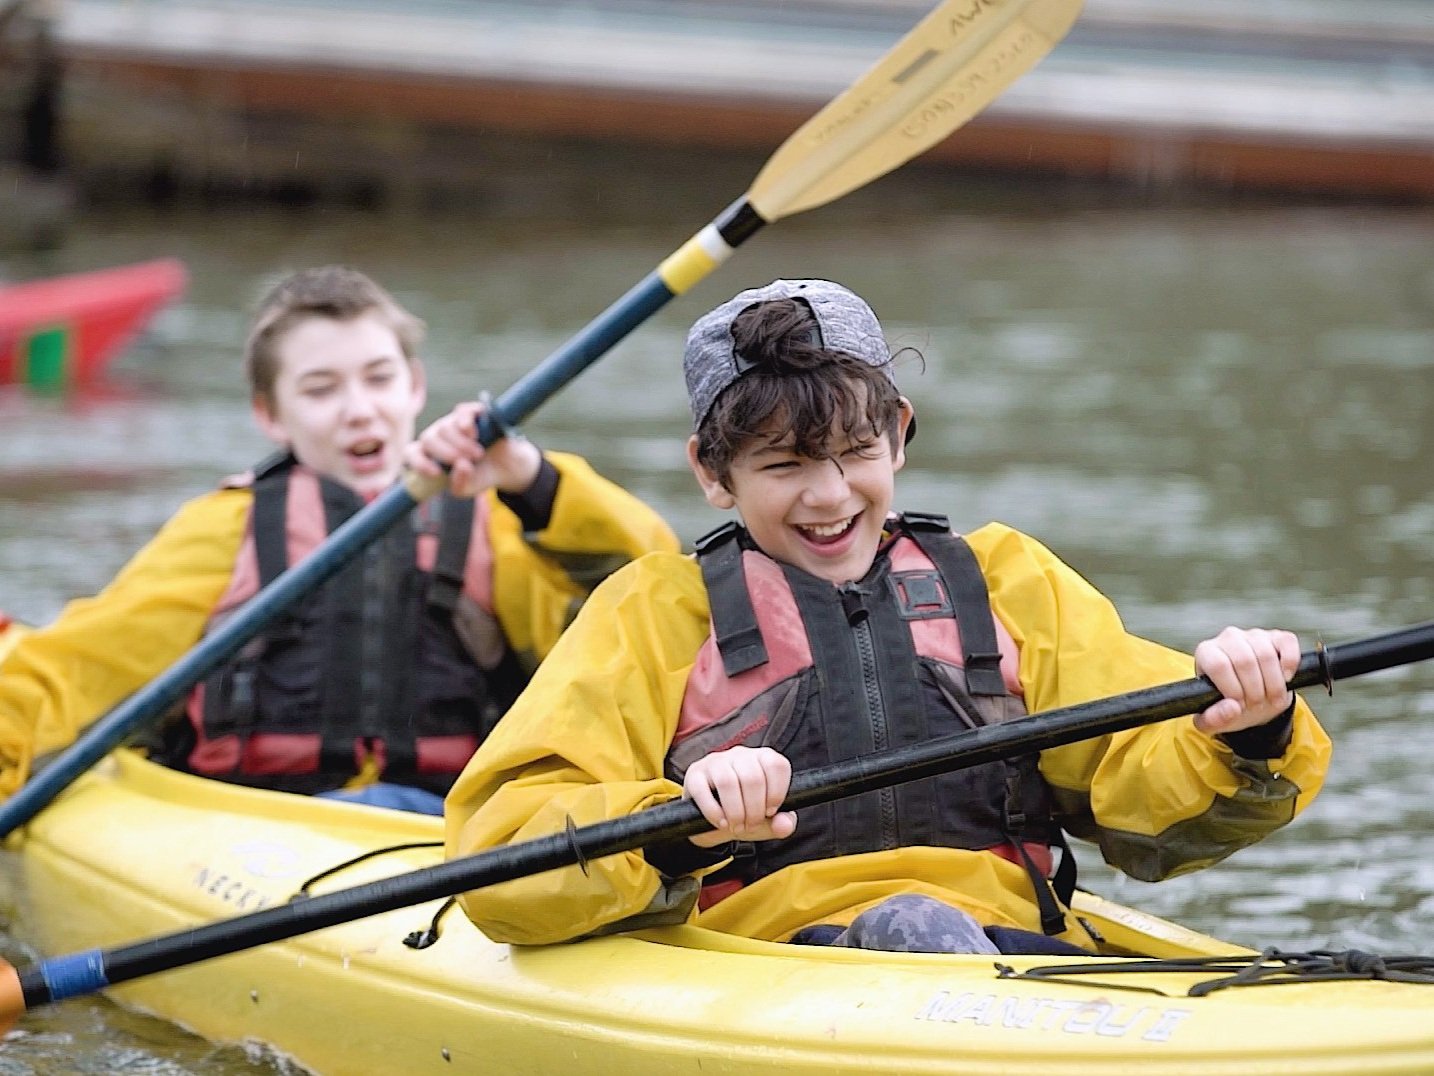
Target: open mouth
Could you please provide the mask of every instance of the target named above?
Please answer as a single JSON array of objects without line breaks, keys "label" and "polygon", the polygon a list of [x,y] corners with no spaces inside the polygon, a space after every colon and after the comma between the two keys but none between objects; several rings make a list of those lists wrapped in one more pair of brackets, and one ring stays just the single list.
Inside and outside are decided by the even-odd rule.
[{"label": "open mouth", "polygon": [[385,443],[382,439],[368,439],[354,443],[347,449],[347,456],[352,472],[357,475],[371,475],[383,473],[386,466]]},{"label": "open mouth", "polygon": [[810,542],[817,545],[826,545],[833,544],[841,540],[852,528],[858,516],[854,515],[841,520],[829,523],[813,524],[800,524],[794,525],[801,535]]}]

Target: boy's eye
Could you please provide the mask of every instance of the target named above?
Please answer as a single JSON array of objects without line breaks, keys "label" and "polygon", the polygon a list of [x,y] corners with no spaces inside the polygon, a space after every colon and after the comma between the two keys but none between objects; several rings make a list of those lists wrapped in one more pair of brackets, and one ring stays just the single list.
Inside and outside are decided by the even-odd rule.
[{"label": "boy's eye", "polygon": [[793,460],[786,460],[782,461],[777,461],[763,465],[760,469],[764,472],[773,472],[790,470],[798,466],[797,462]]},{"label": "boy's eye", "polygon": [[332,392],[334,387],[331,383],[317,383],[305,385],[300,391],[303,396],[311,398],[320,398]]},{"label": "boy's eye", "polygon": [[386,385],[394,381],[395,375],[393,371],[382,371],[370,374],[367,380],[370,384],[377,385]]}]

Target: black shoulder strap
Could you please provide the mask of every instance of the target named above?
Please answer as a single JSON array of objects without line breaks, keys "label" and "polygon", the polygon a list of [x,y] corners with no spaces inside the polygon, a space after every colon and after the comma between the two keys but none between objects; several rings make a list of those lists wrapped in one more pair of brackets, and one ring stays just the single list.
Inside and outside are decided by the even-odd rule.
[{"label": "black shoulder strap", "polygon": [[[286,451],[273,454],[255,467],[253,490],[253,527],[261,587],[266,587],[288,568],[287,529],[287,507],[290,477],[296,461],[292,454]],[[326,520],[326,533],[330,533],[357,511],[361,504],[356,494],[340,484],[321,476],[320,485]]]},{"label": "black shoulder strap", "polygon": [[281,449],[272,453],[263,459],[252,468],[253,477],[256,482],[280,472],[289,470],[298,462],[290,449]]},{"label": "black shoulder strap", "polygon": [[280,468],[269,466],[260,471],[256,469],[256,480],[253,487],[252,525],[256,551],[260,588],[267,587],[288,568],[286,521],[290,471],[288,467]]},{"label": "black shoulder strap", "polygon": [[938,569],[950,592],[964,651],[964,665],[968,689],[972,695],[998,697],[1007,694],[1000,667],[1001,657],[986,583],[974,554],[965,540],[951,532],[946,516],[909,512],[898,516],[898,525],[922,550]]},{"label": "black shoulder strap", "polygon": [[744,530],[736,523],[728,523],[696,540],[695,547],[708,596],[715,636],[726,674],[734,676],[766,663],[768,656],[748,590],[742,564]]},{"label": "black shoulder strap", "polygon": [[438,501],[438,546],[427,595],[428,604],[451,613],[455,610],[462,591],[472,532],[475,501],[471,498],[459,498],[445,492]]},{"label": "black shoulder strap", "polygon": [[913,511],[902,512],[897,517],[898,525],[914,538],[916,531],[931,533],[949,534],[952,529],[948,517],[942,514]]}]

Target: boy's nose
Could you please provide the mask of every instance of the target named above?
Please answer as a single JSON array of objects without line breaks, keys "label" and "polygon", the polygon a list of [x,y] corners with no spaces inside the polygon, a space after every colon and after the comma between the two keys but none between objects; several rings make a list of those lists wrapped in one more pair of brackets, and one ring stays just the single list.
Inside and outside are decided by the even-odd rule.
[{"label": "boy's nose", "polygon": [[369,417],[376,413],[377,408],[371,394],[362,385],[351,385],[347,389],[344,396],[344,405],[345,417],[349,419]]},{"label": "boy's nose", "polygon": [[811,469],[811,476],[804,492],[804,498],[809,506],[823,506],[841,504],[849,495],[849,486],[844,473],[835,460],[826,460]]}]

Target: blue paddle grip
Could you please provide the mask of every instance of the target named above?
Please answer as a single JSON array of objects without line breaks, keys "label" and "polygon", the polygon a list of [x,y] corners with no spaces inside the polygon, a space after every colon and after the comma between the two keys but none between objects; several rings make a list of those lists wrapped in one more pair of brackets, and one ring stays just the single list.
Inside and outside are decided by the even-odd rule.
[{"label": "blue paddle grip", "polygon": [[97,992],[109,984],[103,952],[97,948],[44,961],[40,969],[52,1001],[87,995]]}]

